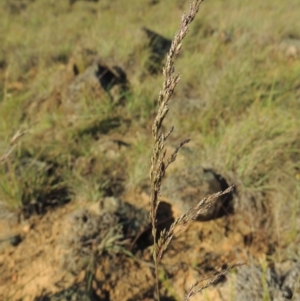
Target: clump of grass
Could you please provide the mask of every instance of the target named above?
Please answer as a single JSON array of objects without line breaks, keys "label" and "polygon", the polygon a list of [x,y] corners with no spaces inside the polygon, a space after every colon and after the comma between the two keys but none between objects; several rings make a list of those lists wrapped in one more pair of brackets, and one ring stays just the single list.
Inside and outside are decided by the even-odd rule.
[{"label": "clump of grass", "polygon": [[34,156],[26,152],[18,154],[12,159],[7,157],[5,162],[0,168],[0,175],[2,179],[0,186],[0,200],[9,204],[12,208],[21,209],[21,208],[26,217],[32,213],[40,213],[44,212],[46,207],[55,205],[64,204],[70,200],[68,189],[62,177],[62,169],[56,162]]},{"label": "clump of grass", "polygon": [[69,216],[69,227],[66,232],[61,236],[61,243],[66,251],[63,260],[63,264],[69,271],[78,272],[83,266],[87,267],[91,258],[98,258],[105,252],[111,253],[120,251],[125,242],[122,225],[119,222],[119,218],[116,214],[109,212],[104,212],[100,215],[95,214],[86,209],[81,209]]},{"label": "clump of grass", "polygon": [[[154,239],[153,256],[155,266],[156,284],[156,298],[160,301],[159,290],[159,264],[165,251],[170,243],[174,235],[183,229],[189,223],[195,220],[198,216],[206,211],[214,202],[218,197],[233,190],[231,186],[224,191],[209,196],[200,201],[197,205],[189,209],[186,213],[182,215],[173,222],[169,229],[164,229],[158,236],[157,225],[157,213],[160,202],[160,192],[163,178],[169,165],[175,161],[178,151],[191,140],[187,139],[183,140],[168,157],[167,155],[165,145],[168,138],[173,131],[174,126],[167,132],[163,131],[162,126],[163,122],[169,111],[169,102],[180,79],[179,75],[175,73],[175,69],[174,64],[180,52],[182,46],[182,42],[189,30],[189,26],[195,17],[203,0],[194,0],[190,5],[189,13],[182,15],[180,27],[173,40],[169,51],[167,57],[165,66],[163,70],[163,74],[164,78],[163,87],[159,94],[158,100],[159,108],[152,127],[152,134],[154,142],[153,150],[151,158],[150,176],[151,186],[151,191],[150,202],[151,206],[150,213],[150,218],[152,226],[152,234]],[[208,282],[200,287],[198,282],[191,286],[184,300],[190,300],[194,295],[210,285],[226,273],[228,269],[222,269],[216,276],[209,278]]]},{"label": "clump of grass", "polygon": [[7,160],[7,159],[9,156],[13,151],[15,147],[17,142],[26,132],[25,130],[21,130],[19,129],[13,136],[10,140],[9,143],[9,147],[7,149],[4,154],[1,154],[0,161],[0,163],[2,163]]},{"label": "clump of grass", "polygon": [[[5,176],[1,182],[0,189],[0,205],[5,209],[1,210],[5,213],[0,216],[5,216],[6,211],[5,208],[15,208],[19,207],[21,203],[21,199],[20,192],[17,186],[16,180],[14,176],[12,176],[11,171],[12,165],[9,159],[10,155],[11,156],[15,149],[19,140],[27,131],[19,129],[13,136],[7,144],[6,142],[5,148],[0,155],[0,176],[2,172]],[[5,169],[5,164],[7,165]]]}]

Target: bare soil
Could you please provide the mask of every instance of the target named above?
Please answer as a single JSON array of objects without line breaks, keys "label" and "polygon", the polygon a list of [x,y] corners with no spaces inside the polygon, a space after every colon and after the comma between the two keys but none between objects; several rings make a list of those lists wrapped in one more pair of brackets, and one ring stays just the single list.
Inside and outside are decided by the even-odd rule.
[{"label": "bare soil", "polygon": [[[154,284],[154,274],[149,244],[149,237],[146,228],[142,229],[138,240],[131,240],[134,244],[126,248],[133,251],[133,258],[122,252],[114,254],[105,254],[98,258],[91,275],[86,268],[74,274],[64,268],[63,261],[63,256],[67,251],[62,242],[62,234],[68,227],[70,214],[78,209],[78,204],[69,203],[65,206],[48,211],[45,215],[41,216],[36,215],[23,222],[1,222],[1,232],[7,237],[19,234],[22,240],[17,246],[13,246],[8,242],[1,244],[0,263],[0,300],[65,300],[50,297],[75,285],[86,287],[87,279],[90,279],[90,288],[93,292],[94,300],[153,300]],[[238,217],[233,215],[206,222],[195,222],[177,235],[163,259],[161,275],[161,287],[162,295],[168,300],[182,299],[186,291],[195,281],[203,279],[206,275],[227,264],[245,261],[245,252],[250,253],[257,256],[267,252],[266,243],[254,237],[250,238],[245,220],[241,221]],[[208,296],[214,300],[228,300],[230,292],[230,280],[233,277],[229,276],[203,294],[199,294],[194,300],[203,300]],[[127,202],[134,204],[141,208],[148,208],[148,196],[144,194],[128,193],[125,197]],[[87,203],[79,207],[92,207]],[[176,208],[172,208],[173,213],[176,217]]]}]

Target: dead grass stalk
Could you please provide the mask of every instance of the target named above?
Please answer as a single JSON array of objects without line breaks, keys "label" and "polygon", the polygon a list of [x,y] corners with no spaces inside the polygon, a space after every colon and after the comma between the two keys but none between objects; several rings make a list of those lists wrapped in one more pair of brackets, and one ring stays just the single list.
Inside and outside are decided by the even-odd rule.
[{"label": "dead grass stalk", "polygon": [[[214,202],[218,197],[231,191],[233,187],[230,187],[226,190],[207,197],[200,201],[196,206],[191,208],[184,214],[175,220],[168,230],[164,229],[160,234],[159,240],[158,238],[157,227],[157,213],[160,202],[160,192],[163,178],[167,169],[171,163],[175,161],[178,151],[191,139],[184,139],[168,157],[166,151],[165,144],[168,138],[173,131],[174,127],[171,127],[169,131],[165,133],[162,128],[163,122],[168,113],[169,109],[168,104],[180,79],[180,75],[176,73],[174,65],[181,49],[183,40],[187,34],[191,23],[194,19],[199,10],[200,5],[204,0],[195,0],[190,4],[190,8],[187,14],[183,14],[179,29],[175,35],[168,53],[165,66],[163,70],[163,74],[164,78],[163,87],[159,94],[158,100],[159,108],[152,127],[152,134],[154,142],[153,150],[151,158],[150,176],[151,186],[151,192],[150,201],[151,205],[150,214],[150,218],[152,226],[152,234],[154,239],[153,256],[155,266],[156,284],[156,297],[158,301],[160,300],[159,293],[159,278],[158,274],[159,263],[164,253],[171,241],[175,233],[175,229],[179,227],[179,232],[189,223],[194,220],[202,213],[206,211]],[[227,271],[223,270],[219,274],[208,281],[208,283],[201,288],[196,288],[198,283],[192,286],[186,296],[185,300],[188,300],[198,292],[213,283],[216,279]]]}]

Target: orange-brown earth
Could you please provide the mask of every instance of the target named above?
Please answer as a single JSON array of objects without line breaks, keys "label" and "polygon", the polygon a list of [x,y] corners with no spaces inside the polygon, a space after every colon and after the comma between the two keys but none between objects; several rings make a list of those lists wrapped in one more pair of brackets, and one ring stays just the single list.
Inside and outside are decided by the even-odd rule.
[{"label": "orange-brown earth", "polygon": [[[12,246],[7,243],[1,245],[0,270],[1,279],[0,286],[0,292],[1,300],[43,300],[42,296],[49,296],[84,281],[87,272],[83,270],[74,275],[64,268],[63,259],[64,253],[68,252],[63,243],[64,235],[71,235],[72,229],[68,229],[70,222],[68,217],[80,207],[95,208],[98,204],[75,204],[69,203],[63,207],[48,211],[44,216],[34,216],[21,222],[2,222],[1,229],[5,236],[21,235],[22,241],[16,246]],[[207,273],[211,272],[225,264],[247,261],[245,254],[249,252],[255,255],[267,253],[265,241],[258,241],[264,237],[252,237],[250,242],[246,237],[251,237],[251,230],[245,221],[233,216],[226,216],[218,219],[206,222],[194,222],[187,228],[176,235],[164,257],[162,264],[163,271],[161,277],[163,295],[173,298],[182,298],[187,289],[196,281],[204,278]],[[121,251],[111,257],[104,254],[98,258],[93,271],[92,286],[96,295],[102,300],[152,300],[154,281],[154,274],[152,260],[149,247],[139,249],[131,246],[134,251],[132,257]],[[195,300],[205,300],[205,294],[216,300],[228,300],[231,291],[228,276],[204,294],[200,294]],[[148,195],[129,193],[123,198],[128,202],[143,208],[148,208]]]}]

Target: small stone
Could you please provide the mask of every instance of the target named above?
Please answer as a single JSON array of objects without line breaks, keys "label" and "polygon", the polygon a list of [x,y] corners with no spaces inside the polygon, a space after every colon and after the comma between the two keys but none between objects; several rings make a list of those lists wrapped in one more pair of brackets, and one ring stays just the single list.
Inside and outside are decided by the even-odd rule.
[{"label": "small stone", "polygon": [[22,235],[17,235],[10,237],[10,241],[9,239],[11,245],[15,247],[19,245],[22,241],[23,240],[21,236]]},{"label": "small stone", "polygon": [[[196,166],[183,171],[173,171],[165,180],[162,190],[162,195],[166,197],[170,204],[182,214],[186,213],[191,207],[195,206],[204,198],[212,194],[222,191],[228,187],[225,180],[211,170],[205,170],[200,166]],[[223,207],[229,195],[225,195],[216,199],[212,206],[198,216],[198,220],[210,220],[219,217],[222,213]],[[224,184],[226,184],[226,188]]]},{"label": "small stone", "polygon": [[28,233],[29,232],[31,227],[30,226],[29,224],[25,224],[24,226],[23,224],[22,230],[24,233]]},{"label": "small stone", "polygon": [[288,299],[292,299],[293,295],[293,294],[292,290],[288,287],[286,287],[286,286],[282,288],[283,294],[284,297]]}]

